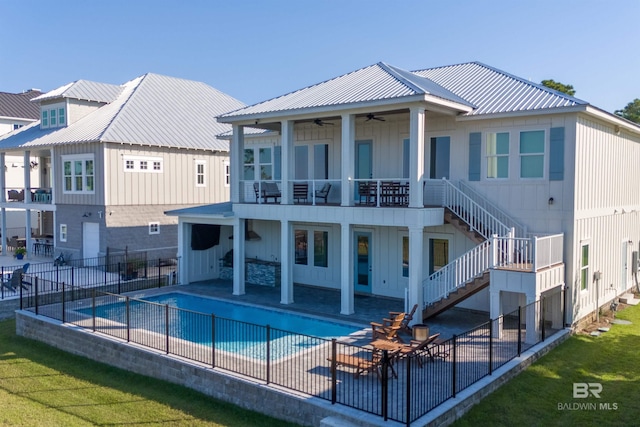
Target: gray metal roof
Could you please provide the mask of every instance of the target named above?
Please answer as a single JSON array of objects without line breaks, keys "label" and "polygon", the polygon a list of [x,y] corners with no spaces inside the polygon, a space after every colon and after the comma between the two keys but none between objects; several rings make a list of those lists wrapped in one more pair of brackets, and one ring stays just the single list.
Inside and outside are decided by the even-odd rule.
[{"label": "gray metal roof", "polygon": [[230,125],[216,122],[215,117],[223,113],[244,106],[241,102],[203,83],[199,82],[154,74],[146,74],[120,86],[119,96],[112,102],[105,105],[74,123],[62,128],[40,130],[38,126],[32,126],[20,132],[16,131],[0,138],[0,149],[22,148],[91,142],[117,143],[150,146],[228,151],[229,142],[216,136],[231,129]]},{"label": "gray metal roof", "polygon": [[373,101],[389,100],[416,95],[432,95],[446,100],[469,105],[466,101],[450,91],[416,75],[381,62],[323,82],[264,102],[222,115],[222,119],[281,111],[299,110],[317,107],[332,106],[361,103]]},{"label": "gray metal roof", "polygon": [[586,102],[476,62],[410,72],[381,62],[288,94],[225,114],[219,118],[226,122],[232,122],[234,118],[251,118],[275,112],[301,112],[305,109],[352,104],[370,101],[398,99],[401,103],[403,97],[415,95],[429,95],[472,108],[463,114],[472,115],[538,110],[548,108],[567,107],[587,104]]},{"label": "gray metal roof", "polygon": [[415,71],[413,73],[427,78],[444,88],[449,90],[477,107],[466,115],[476,115],[539,110],[543,109],[584,105],[589,103],[504,72],[477,62],[467,63]]},{"label": "gray metal roof", "polygon": [[95,101],[103,103],[109,103],[115,101],[122,90],[122,86],[83,80],[70,83],[34,98],[33,101],[41,101],[62,98],[69,98],[73,99]]},{"label": "gray metal roof", "polygon": [[0,92],[0,117],[6,117],[30,120],[38,120],[40,117],[40,111],[38,105],[29,101],[33,98],[38,96],[42,93],[34,89],[26,92],[15,94],[12,93]]}]

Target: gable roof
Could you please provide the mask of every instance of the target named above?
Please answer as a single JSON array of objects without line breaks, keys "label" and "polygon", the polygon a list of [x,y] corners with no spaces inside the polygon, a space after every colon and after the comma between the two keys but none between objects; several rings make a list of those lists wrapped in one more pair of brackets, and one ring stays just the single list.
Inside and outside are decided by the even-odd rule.
[{"label": "gable roof", "polygon": [[453,103],[454,108],[467,106],[459,111],[464,115],[473,116],[487,114],[526,111],[582,105],[588,105],[586,102],[476,62],[422,70],[411,72],[381,62],[282,96],[222,115],[219,119],[224,122],[232,122],[236,119],[246,119],[277,112],[302,112],[306,109],[313,109],[323,107],[335,107],[382,100],[399,102],[420,98],[409,98],[413,96],[428,96],[431,101],[439,99]]},{"label": "gable roof", "polygon": [[[0,149],[45,146],[91,142],[115,143],[161,147],[171,147],[223,151],[229,151],[229,142],[216,136],[231,129],[230,125],[216,122],[215,117],[227,111],[239,108],[245,104],[204,83],[149,73],[118,86],[118,95],[114,100],[66,127],[50,129],[40,129],[39,123],[24,127],[0,138]],[[55,90],[55,97],[69,96],[74,83]],[[105,86],[84,84],[77,88],[105,88]],[[73,96],[79,96],[77,90]]]},{"label": "gable roof", "polygon": [[122,90],[122,86],[83,80],[79,80],[60,87],[44,94],[33,99],[33,101],[41,101],[59,98],[68,98],[82,100],[95,101],[103,103],[109,103],[115,101]]},{"label": "gable roof", "polygon": [[451,91],[436,84],[428,79],[387,64],[381,62],[299,90],[288,94],[222,115],[221,118],[243,117],[274,112],[281,112],[333,106],[346,105],[378,101],[393,100],[415,96],[432,96],[470,108],[471,104]]},{"label": "gable roof", "polygon": [[40,91],[32,89],[26,92],[17,94],[2,92],[0,92],[0,117],[4,117],[31,120],[38,120],[40,117],[39,105],[30,102],[31,99],[42,94]]}]

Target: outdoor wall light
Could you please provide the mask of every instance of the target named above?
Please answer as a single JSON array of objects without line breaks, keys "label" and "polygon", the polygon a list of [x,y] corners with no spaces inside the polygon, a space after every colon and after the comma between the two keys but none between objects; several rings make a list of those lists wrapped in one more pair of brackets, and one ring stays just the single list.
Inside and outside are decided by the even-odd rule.
[{"label": "outdoor wall light", "polygon": [[554,203],[554,198],[552,197],[551,196],[548,200],[548,204],[551,205]]}]

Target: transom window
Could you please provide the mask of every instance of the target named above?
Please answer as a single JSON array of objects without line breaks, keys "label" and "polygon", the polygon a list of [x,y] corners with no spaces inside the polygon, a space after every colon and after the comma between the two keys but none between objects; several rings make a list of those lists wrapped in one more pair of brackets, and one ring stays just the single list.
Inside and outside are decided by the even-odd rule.
[{"label": "transom window", "polygon": [[95,175],[94,168],[94,159],[92,154],[87,155],[71,156],[63,156],[63,177],[64,187],[63,189],[65,193],[94,193],[94,179]]},{"label": "transom window", "polygon": [[488,133],[486,141],[487,176],[487,178],[508,178],[509,174],[508,168],[509,164],[509,133],[505,132],[501,133]]},{"label": "transom window", "polygon": [[544,174],[544,156],[545,132],[540,130],[541,131],[526,131],[520,132],[520,178],[543,178]]},{"label": "transom window", "polygon": [[124,172],[136,172],[157,173],[161,173],[163,168],[162,167],[163,163],[161,158],[147,157],[126,155],[128,156],[123,156],[124,166]]}]

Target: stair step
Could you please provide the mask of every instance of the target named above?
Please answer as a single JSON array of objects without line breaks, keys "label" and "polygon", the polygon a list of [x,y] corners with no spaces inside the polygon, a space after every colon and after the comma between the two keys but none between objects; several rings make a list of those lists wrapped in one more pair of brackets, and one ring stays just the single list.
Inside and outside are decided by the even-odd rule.
[{"label": "stair step", "polygon": [[636,299],[635,298],[633,294],[627,293],[619,297],[620,302],[623,303],[630,305],[638,305],[640,302],[640,300]]}]

